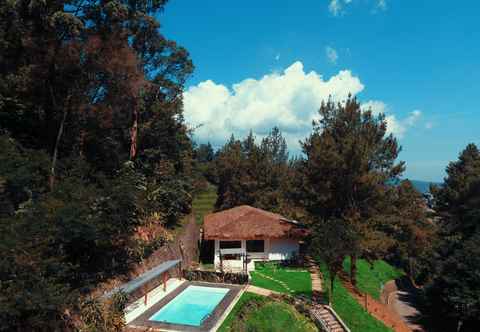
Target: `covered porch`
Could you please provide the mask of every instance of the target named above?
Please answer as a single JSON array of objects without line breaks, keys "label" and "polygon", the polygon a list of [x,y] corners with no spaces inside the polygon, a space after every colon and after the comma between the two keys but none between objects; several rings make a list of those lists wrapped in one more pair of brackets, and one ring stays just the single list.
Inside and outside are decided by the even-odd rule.
[{"label": "covered porch", "polygon": [[224,240],[215,240],[215,246],[214,265],[217,270],[239,272],[245,272],[253,270],[255,267],[254,262],[268,260],[269,254],[269,248],[270,242],[268,239],[262,240],[234,240],[226,239]]}]

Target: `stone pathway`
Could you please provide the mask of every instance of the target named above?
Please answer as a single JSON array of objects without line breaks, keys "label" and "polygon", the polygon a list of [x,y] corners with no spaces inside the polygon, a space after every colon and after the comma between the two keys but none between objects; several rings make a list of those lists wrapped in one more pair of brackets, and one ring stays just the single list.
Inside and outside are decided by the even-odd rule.
[{"label": "stone pathway", "polygon": [[327,306],[322,304],[323,290],[322,274],[315,260],[312,257],[308,256],[305,258],[305,262],[311,277],[312,283],[312,295],[313,307],[310,312],[312,316],[316,318],[324,328],[329,332],[350,332],[344,326],[334,313],[333,309]]},{"label": "stone pathway", "polygon": [[319,268],[315,261],[310,256],[306,256],[306,265],[310,274],[312,282],[312,291],[314,295],[320,295],[323,291],[322,276]]},{"label": "stone pathway", "polygon": [[268,297],[269,296],[270,296],[273,294],[280,294],[278,292],[263,288],[251,285],[248,285],[245,290],[245,291]]},{"label": "stone pathway", "polygon": [[312,316],[318,320],[322,322],[322,326],[329,332],[350,332],[344,328],[340,322],[331,311],[328,307],[321,305],[316,305],[311,311]]},{"label": "stone pathway", "polygon": [[289,293],[293,294],[294,292],[286,283],[280,280],[278,280],[270,276],[269,276],[257,271],[254,272],[264,278],[268,279],[275,282],[280,285]]}]

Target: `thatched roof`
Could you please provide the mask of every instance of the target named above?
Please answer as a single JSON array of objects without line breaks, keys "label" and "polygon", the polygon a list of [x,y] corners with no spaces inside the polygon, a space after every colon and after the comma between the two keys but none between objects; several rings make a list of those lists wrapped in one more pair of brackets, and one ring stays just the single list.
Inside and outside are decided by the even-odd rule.
[{"label": "thatched roof", "polygon": [[208,240],[217,239],[233,239],[237,240],[258,239],[301,238],[306,235],[306,230],[295,221],[287,219],[280,215],[246,205],[244,205],[219,212],[206,215],[204,219],[204,238]]}]

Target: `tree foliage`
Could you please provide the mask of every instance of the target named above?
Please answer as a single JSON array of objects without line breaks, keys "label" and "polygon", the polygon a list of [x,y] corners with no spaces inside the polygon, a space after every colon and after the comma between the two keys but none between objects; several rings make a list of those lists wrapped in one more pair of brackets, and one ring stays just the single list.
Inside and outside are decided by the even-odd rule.
[{"label": "tree foliage", "polygon": [[274,128],[258,145],[252,132],[241,142],[233,136],[218,152],[215,164],[216,179],[218,187],[218,195],[216,207],[221,210],[244,204],[279,212],[286,207],[285,189],[289,173],[289,166],[286,142],[278,128]]},{"label": "tree foliage", "polygon": [[184,83],[194,68],[187,51],[161,34],[157,14],[163,10],[166,0],[101,1],[86,0],[48,1],[13,0],[0,2],[0,247],[2,254],[0,261],[0,330],[57,330],[72,328],[72,312],[79,309],[78,301],[101,281],[126,270],[169,238],[164,228],[174,225],[190,208],[191,201],[193,150],[188,130],[183,119],[182,94]]},{"label": "tree foliage", "polygon": [[390,241],[381,224],[375,219],[380,211],[381,203],[387,199],[390,183],[396,182],[404,169],[404,162],[396,162],[400,149],[396,139],[391,135],[387,135],[387,129],[384,115],[374,116],[370,110],[363,111],[355,98],[349,98],[343,103],[335,103],[331,101],[322,104],[319,110],[320,120],[313,122],[313,132],[302,144],[305,157],[301,162],[299,169],[302,179],[302,202],[310,216],[317,222],[325,222],[329,220],[343,220],[355,237],[355,241],[350,242],[352,257],[352,282],[355,283],[355,257],[359,255],[373,257],[390,246]]},{"label": "tree foliage", "polygon": [[443,186],[433,189],[434,199],[434,207],[437,213],[441,227],[441,240],[430,260],[431,281],[427,286],[426,291],[427,303],[433,315],[443,318],[438,321],[452,328],[460,327],[461,331],[474,331],[478,328],[480,312],[480,173],[480,152],[474,144],[469,144],[461,153],[457,161],[450,163],[446,170],[447,174]]}]

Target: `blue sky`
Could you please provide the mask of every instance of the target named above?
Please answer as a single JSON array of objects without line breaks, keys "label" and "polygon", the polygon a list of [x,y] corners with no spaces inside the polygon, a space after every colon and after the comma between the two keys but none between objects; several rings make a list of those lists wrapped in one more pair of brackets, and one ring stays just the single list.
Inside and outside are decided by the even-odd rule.
[{"label": "blue sky", "polygon": [[379,0],[254,1],[201,1],[171,0],[159,18],[164,34],[188,49],[196,67],[195,72],[188,82],[185,98],[186,121],[192,125],[204,124],[195,136],[200,141],[210,141],[217,146],[232,132],[242,137],[251,127],[260,139],[273,125],[278,125],[286,135],[292,152],[298,151],[298,140],[308,135],[311,121],[320,101],[330,94],[340,100],[349,92],[356,94],[361,102],[379,112],[385,112],[389,119],[390,130],[398,137],[403,148],[400,159],[407,162],[406,177],[437,182],[443,178],[445,166],[470,142],[480,143],[480,111],[475,99],[480,92],[480,29],[477,18],[480,7],[479,1]]}]

